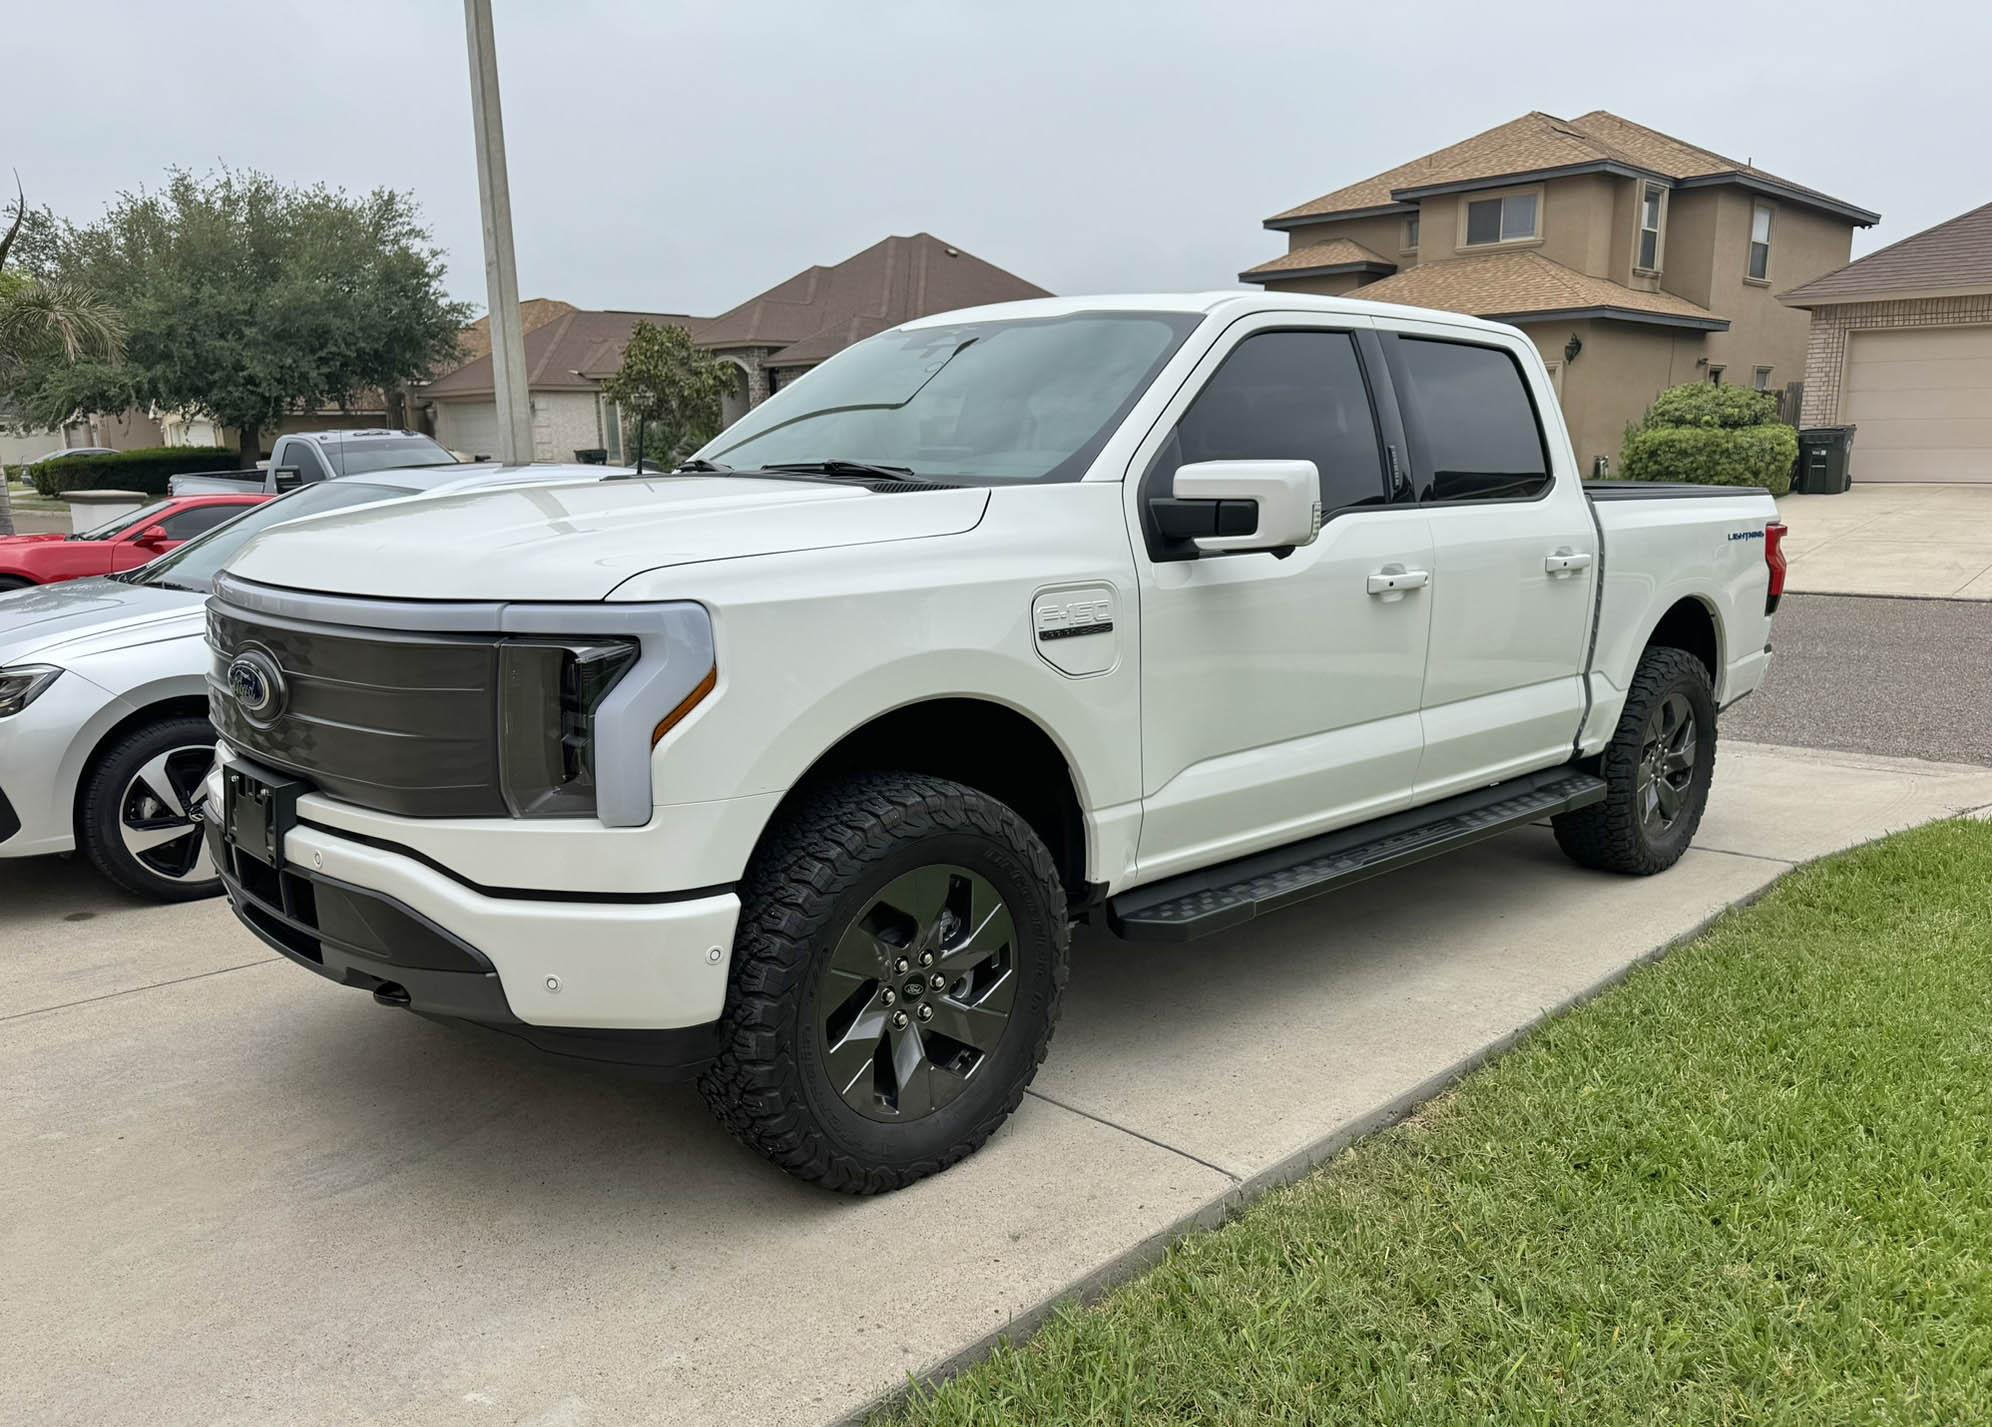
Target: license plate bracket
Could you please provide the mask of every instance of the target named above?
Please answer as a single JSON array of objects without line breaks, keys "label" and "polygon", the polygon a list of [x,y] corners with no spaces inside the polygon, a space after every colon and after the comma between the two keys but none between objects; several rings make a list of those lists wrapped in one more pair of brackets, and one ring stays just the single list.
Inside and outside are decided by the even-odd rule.
[{"label": "license plate bracket", "polygon": [[262,778],[235,765],[224,769],[224,838],[240,855],[247,855],[277,871],[284,868],[284,836],[296,825],[298,799],[306,787],[296,780]]}]

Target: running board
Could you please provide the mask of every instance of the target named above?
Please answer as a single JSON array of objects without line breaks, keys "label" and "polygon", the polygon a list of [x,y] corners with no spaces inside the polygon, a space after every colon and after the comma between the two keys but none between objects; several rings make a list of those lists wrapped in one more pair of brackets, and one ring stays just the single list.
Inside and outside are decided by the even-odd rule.
[{"label": "running board", "polygon": [[1139,941],[1185,941],[1244,924],[1256,917],[1339,888],[1480,841],[1524,824],[1603,801],[1607,785],[1596,777],[1563,767],[1523,776],[1436,803],[1137,888],[1110,899],[1106,909],[1107,923],[1116,936]]}]

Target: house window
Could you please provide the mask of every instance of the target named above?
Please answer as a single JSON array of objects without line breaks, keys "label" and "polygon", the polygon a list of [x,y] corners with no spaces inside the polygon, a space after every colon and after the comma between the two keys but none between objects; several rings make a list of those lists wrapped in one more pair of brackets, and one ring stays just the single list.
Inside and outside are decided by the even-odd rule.
[{"label": "house window", "polygon": [[1724,367],[1712,365],[1709,369],[1708,381],[1712,385],[1719,386],[1723,384]]},{"label": "house window", "polygon": [[1746,269],[1749,279],[1767,282],[1771,238],[1772,206],[1763,202],[1756,202],[1753,210]]},{"label": "house window", "polygon": [[1539,192],[1531,191],[1472,201],[1466,205],[1465,247],[1528,240],[1538,237]]},{"label": "house window", "polygon": [[1658,272],[1661,219],[1664,190],[1658,185],[1649,183],[1643,186],[1636,267],[1645,272]]},{"label": "house window", "polygon": [[1754,389],[1761,392],[1770,390],[1772,373],[1773,369],[1767,366],[1759,366],[1754,369]]},{"label": "house window", "polygon": [[1420,216],[1417,212],[1406,217],[1405,221],[1403,251],[1415,251],[1419,248],[1420,226]]}]

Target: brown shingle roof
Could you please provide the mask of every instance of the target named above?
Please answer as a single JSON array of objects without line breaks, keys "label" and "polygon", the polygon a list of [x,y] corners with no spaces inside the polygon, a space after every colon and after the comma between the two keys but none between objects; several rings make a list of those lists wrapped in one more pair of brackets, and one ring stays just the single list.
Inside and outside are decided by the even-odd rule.
[{"label": "brown shingle roof", "polygon": [[[524,334],[529,390],[593,390],[595,376],[611,372],[620,364],[622,350],[638,319],[687,327],[696,338],[702,320],[682,314],[569,310]],[[490,395],[495,388],[489,351],[423,388],[424,399],[452,399]],[[578,378],[575,371],[589,374]]]},{"label": "brown shingle roof", "polygon": [[915,318],[973,306],[1051,295],[1046,290],[923,232],[909,237],[892,236],[833,266],[813,266],[706,323],[694,334],[701,345],[713,349],[759,346],[778,349],[768,362],[777,366],[808,365],[823,360],[856,340]]},{"label": "brown shingle roof", "polygon": [[1727,320],[1698,305],[1668,293],[1641,291],[1572,270],[1531,251],[1427,262],[1357,289],[1348,296],[1390,303],[1455,311],[1482,317],[1521,321],[1556,314],[1594,314],[1719,330],[1728,328]]},{"label": "brown shingle roof", "polygon": [[1395,270],[1397,265],[1354,240],[1340,238],[1301,247],[1262,263],[1239,274],[1240,281],[1250,281],[1267,276],[1297,272],[1377,270],[1388,273]]},{"label": "brown shingle roof", "polygon": [[[529,332],[577,309],[571,304],[552,299],[525,299],[520,302],[522,329]],[[488,354],[491,349],[489,318],[488,314],[478,318],[464,329],[460,339],[461,362],[467,362]]]},{"label": "brown shingle roof", "polygon": [[1490,180],[1518,174],[1610,164],[1672,180],[1749,181],[1784,191],[1794,198],[1832,206],[1860,216],[1853,221],[1875,222],[1877,216],[1819,192],[1600,110],[1569,120],[1535,111],[1372,177],[1271,216],[1265,223],[1272,227],[1294,226],[1296,222],[1390,207],[1404,201],[1397,196],[1436,186]]},{"label": "brown shingle roof", "polygon": [[1867,255],[1842,268],[1781,295],[1783,301],[1802,307],[1866,300],[1881,296],[1992,288],[1992,203],[1988,203]]}]

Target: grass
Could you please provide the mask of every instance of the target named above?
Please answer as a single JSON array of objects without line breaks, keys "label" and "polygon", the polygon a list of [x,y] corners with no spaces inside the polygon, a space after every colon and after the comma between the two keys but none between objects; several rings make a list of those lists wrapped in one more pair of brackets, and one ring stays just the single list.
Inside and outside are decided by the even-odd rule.
[{"label": "grass", "polygon": [[1905,834],[1790,876],[1761,901],[1591,1005],[1556,1020],[1403,1125],[1374,1137],[1217,1231],[1183,1239],[1160,1266],[1089,1307],[1064,1310],[1024,1345],[1006,1347],[938,1390],[920,1389],[877,1421],[908,1424],[1617,1423],[1818,1424],[1984,1422],[1992,1412],[1992,823],[1952,822]]}]

